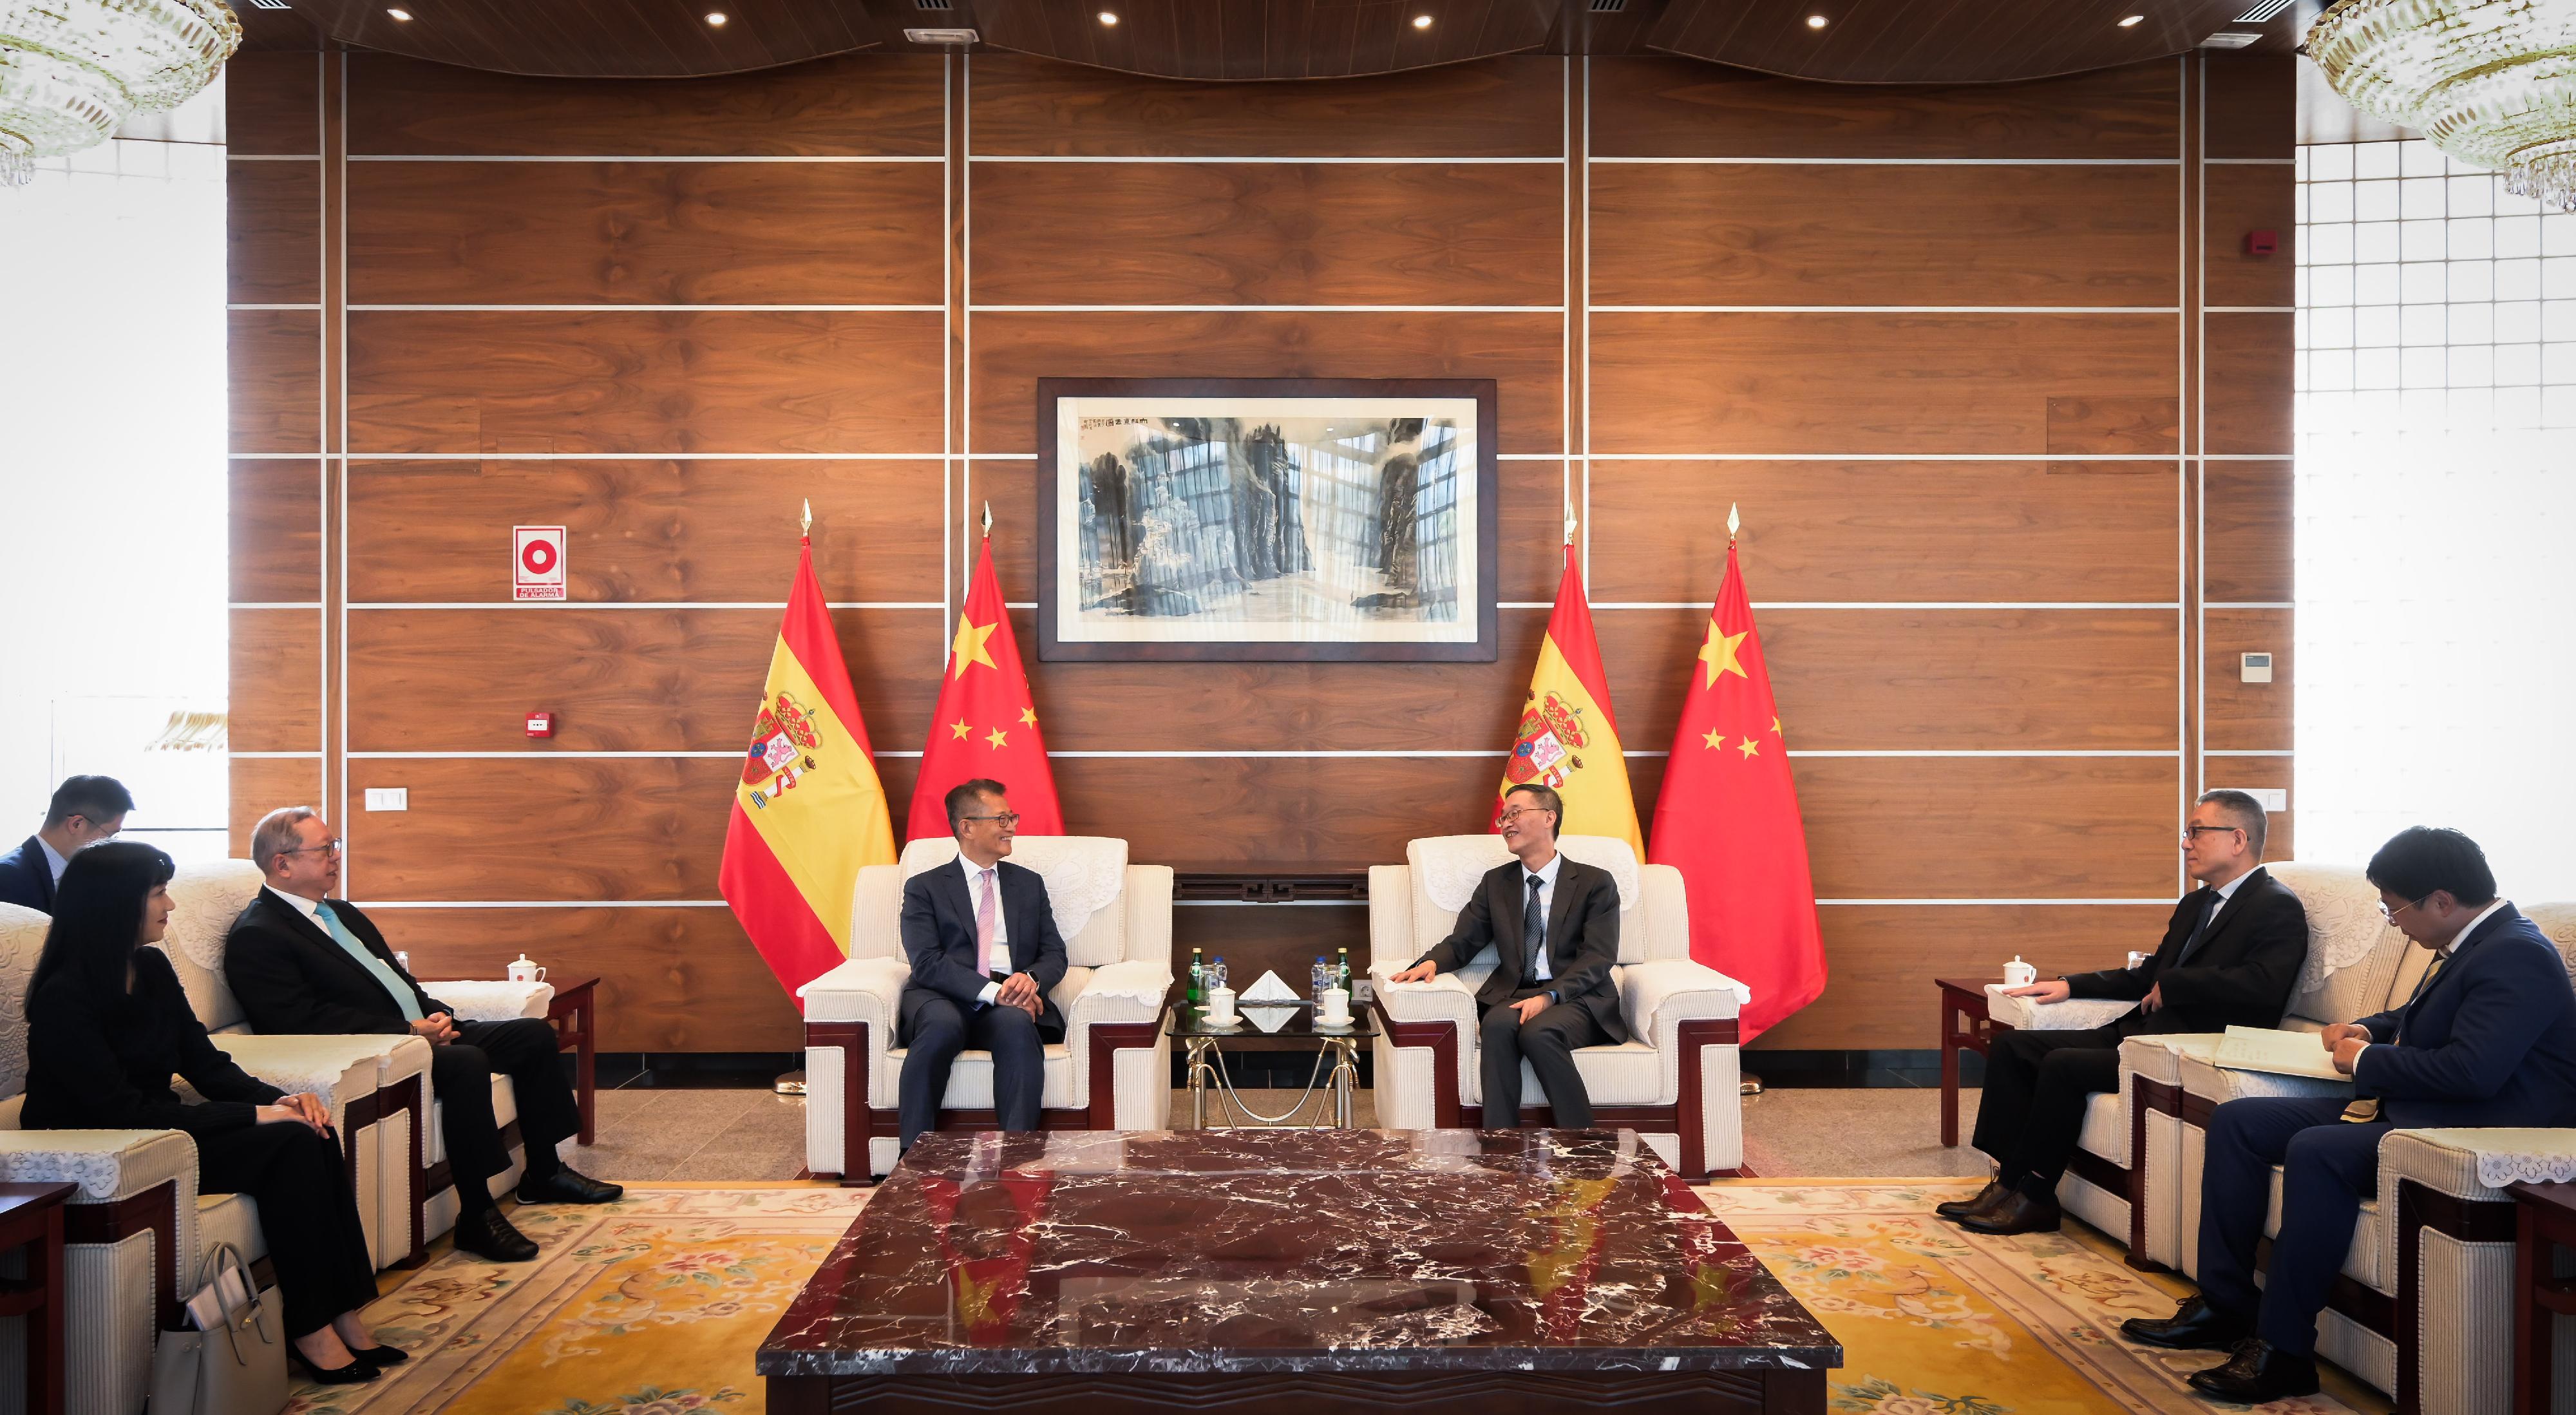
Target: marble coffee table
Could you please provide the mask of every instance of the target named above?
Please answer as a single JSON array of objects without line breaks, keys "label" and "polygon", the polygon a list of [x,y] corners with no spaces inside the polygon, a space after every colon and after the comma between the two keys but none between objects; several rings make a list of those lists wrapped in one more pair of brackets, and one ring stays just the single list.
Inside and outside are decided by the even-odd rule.
[{"label": "marble coffee table", "polygon": [[1234,1409],[1317,1415],[1343,1407],[1501,1413],[1609,1404],[1627,1410],[1822,1412],[1842,1348],[1631,1131],[1229,1131],[927,1135],[894,1171],[765,1341],[756,1358],[775,1415],[831,1411]]}]

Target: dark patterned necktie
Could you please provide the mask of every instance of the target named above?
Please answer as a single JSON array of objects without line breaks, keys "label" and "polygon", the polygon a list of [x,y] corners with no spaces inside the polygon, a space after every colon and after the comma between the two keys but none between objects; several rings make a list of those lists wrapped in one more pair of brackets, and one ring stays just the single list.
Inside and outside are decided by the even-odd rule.
[{"label": "dark patterned necktie", "polygon": [[[2407,1007],[2400,1012],[2400,1025],[2395,1040],[2402,1041],[2404,1015],[2423,994],[2451,955],[2446,951],[2437,954],[2427,968],[2410,997]],[[2382,1102],[2377,1098],[2359,1098],[2347,1105],[2341,1116],[2342,1121],[2357,1123],[2368,1123],[2378,1119]]]},{"label": "dark patterned necktie", "polygon": [[1524,912],[1523,933],[1525,955],[1521,983],[1524,988],[1534,987],[1538,984],[1537,963],[1540,948],[1544,947],[1545,920],[1540,893],[1543,883],[1542,877],[1532,872],[1527,878],[1528,894]]}]

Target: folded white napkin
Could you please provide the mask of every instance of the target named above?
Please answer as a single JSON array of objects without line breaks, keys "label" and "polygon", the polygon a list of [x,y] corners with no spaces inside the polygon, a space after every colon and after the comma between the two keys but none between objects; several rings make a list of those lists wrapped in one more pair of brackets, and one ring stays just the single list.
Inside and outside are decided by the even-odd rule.
[{"label": "folded white napkin", "polygon": [[1297,1015],[1298,1008],[1292,1006],[1268,1005],[1255,1005],[1240,1008],[1240,1015],[1265,1034],[1276,1034]]},{"label": "folded white napkin", "polygon": [[1239,1005],[1270,1003],[1277,1004],[1298,1004],[1304,1000],[1272,971],[1266,972],[1249,987],[1239,992],[1237,998]]}]

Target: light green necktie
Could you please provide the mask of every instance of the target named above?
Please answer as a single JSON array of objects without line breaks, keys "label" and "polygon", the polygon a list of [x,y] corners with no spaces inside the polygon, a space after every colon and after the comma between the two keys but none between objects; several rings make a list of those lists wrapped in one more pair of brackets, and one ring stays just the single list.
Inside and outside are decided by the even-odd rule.
[{"label": "light green necktie", "polygon": [[336,942],[362,966],[375,976],[397,1004],[408,1021],[417,1022],[425,1018],[412,991],[395,971],[364,946],[348,929],[328,900],[317,902],[316,913]]}]

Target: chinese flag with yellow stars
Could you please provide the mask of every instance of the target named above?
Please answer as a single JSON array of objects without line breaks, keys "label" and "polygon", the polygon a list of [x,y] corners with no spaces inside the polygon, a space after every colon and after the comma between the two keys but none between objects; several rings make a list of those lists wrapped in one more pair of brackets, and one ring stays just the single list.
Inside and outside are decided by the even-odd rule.
[{"label": "chinese flag with yellow stars", "polygon": [[887,800],[822,591],[804,544],[738,781],[719,870],[719,890],[774,974],[790,993],[845,960],[853,885],[861,866],[896,861]]},{"label": "chinese flag with yellow stars", "polygon": [[1749,986],[1753,1000],[1738,1014],[1741,1036],[1746,1042],[1821,995],[1827,976],[1806,842],[1782,729],[1732,538],[1725,576],[1695,662],[1655,811],[1651,862],[1678,867],[1687,884],[1692,958]]},{"label": "chinese flag with yellow stars", "polygon": [[1004,784],[1020,835],[1062,835],[1065,828],[1033,700],[985,539],[967,599],[960,614],[909,813],[907,839],[950,835],[944,804],[945,793],[964,781],[984,777]]}]

